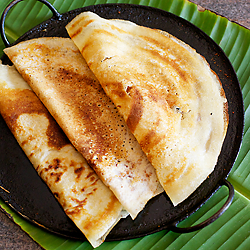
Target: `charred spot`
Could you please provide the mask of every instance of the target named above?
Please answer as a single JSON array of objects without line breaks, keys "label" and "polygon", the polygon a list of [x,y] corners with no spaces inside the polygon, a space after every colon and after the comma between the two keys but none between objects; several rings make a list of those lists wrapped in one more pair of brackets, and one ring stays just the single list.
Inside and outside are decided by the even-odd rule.
[{"label": "charred spot", "polygon": [[105,62],[104,61],[112,59],[112,55],[111,57],[105,57],[105,58],[101,60],[101,62]]},{"label": "charred spot", "polygon": [[36,171],[38,171],[40,167],[40,165],[39,164],[36,168],[35,167]]},{"label": "charred spot", "polygon": [[59,199],[59,193],[57,192],[55,192],[53,193],[56,198]]},{"label": "charred spot", "polygon": [[97,183],[99,179],[97,178],[96,177],[95,182],[94,180],[91,184],[91,186],[93,186]]},{"label": "charred spot", "polygon": [[87,198],[86,198],[82,200],[80,200],[76,198],[71,198],[72,200],[73,201],[79,205],[77,206],[82,206],[86,204],[87,200]]},{"label": "charred spot", "polygon": [[52,170],[56,170],[60,168],[61,168],[61,164],[60,166],[61,160],[57,158],[55,160],[54,158],[51,164],[48,164],[50,165],[46,168],[44,168],[44,171],[48,171],[54,169]]},{"label": "charred spot", "polygon": [[91,176],[90,179],[91,182],[94,182],[95,178],[96,180],[95,176]]},{"label": "charred spot", "polygon": [[27,139],[27,140],[22,141],[21,146],[22,147],[26,144],[33,140],[34,139],[32,135],[30,135]]},{"label": "charred spot", "polygon": [[50,165],[46,168],[44,168],[44,172],[45,170],[46,172],[52,169],[53,167],[53,165]]},{"label": "charred spot", "polygon": [[92,178],[91,177],[95,179],[94,174],[95,176],[95,172],[89,172],[87,176],[86,175],[86,179]]},{"label": "charred spot", "polygon": [[81,201],[75,198],[71,198],[72,200],[73,201],[78,204],[78,205],[73,208],[72,209],[71,211],[67,210],[65,211],[67,215],[69,215],[73,216],[78,214],[81,213],[82,210],[87,201],[87,198],[85,198],[85,199]]},{"label": "charred spot", "polygon": [[56,158],[54,159],[53,160],[54,167],[55,169],[59,168],[61,161],[60,159]]},{"label": "charred spot", "polygon": [[60,181],[61,179],[61,175],[62,177],[63,173],[56,173],[52,172],[51,174],[50,172],[51,177],[55,177],[55,181],[56,183]]},{"label": "charred spot", "polygon": [[130,95],[130,92],[132,88],[132,86],[127,86],[125,91],[126,91],[127,94]]},{"label": "charred spot", "polygon": [[145,175],[148,179],[149,178],[152,176],[152,172],[149,172],[149,173],[145,171]]},{"label": "charred spot", "polygon": [[83,172],[85,168],[82,166],[80,167],[75,169],[74,171],[77,176],[77,179],[79,179]]}]

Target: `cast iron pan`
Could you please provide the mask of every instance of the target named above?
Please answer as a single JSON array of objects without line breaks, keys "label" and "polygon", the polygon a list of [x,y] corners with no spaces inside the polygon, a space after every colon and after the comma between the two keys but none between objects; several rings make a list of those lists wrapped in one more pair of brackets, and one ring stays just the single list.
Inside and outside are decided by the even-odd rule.
[{"label": "cast iron pan", "polygon": [[[84,11],[92,11],[105,18],[117,18],[130,20],[138,24],[167,31],[190,45],[206,58],[212,68],[218,75],[223,85],[229,105],[229,125],[227,133],[219,159],[215,169],[206,181],[188,198],[175,208],[166,194],[161,194],[149,201],[145,208],[133,222],[130,218],[122,219],[108,235],[107,240],[123,240],[147,235],[164,229],[176,232],[191,232],[202,228],[208,225],[218,218],[231,204],[234,194],[234,188],[226,179],[233,165],[241,144],[244,120],[244,113],[242,96],[236,74],[228,59],[218,45],[199,29],[185,20],[173,14],[157,9],[143,6],[124,4],[110,4],[90,6],[61,14],[56,11],[53,6],[44,0],[38,0],[48,6],[53,13],[53,17],[27,32],[14,43],[34,38],[55,36],[68,37],[65,27],[75,16]],[[83,235],[65,214],[46,185],[40,178],[12,135],[1,117],[0,122],[0,195],[2,199],[19,213],[29,220],[55,233],[76,239],[85,239]],[[203,205],[222,185],[226,185],[229,190],[228,199],[219,211],[207,220],[200,224],[193,227],[185,228],[177,227],[178,223],[188,217]],[[2,38],[6,46],[10,45],[5,35],[4,24],[8,11],[17,3],[23,0],[14,0],[5,10],[2,16]],[[2,56],[3,63],[10,64],[6,56]]]}]

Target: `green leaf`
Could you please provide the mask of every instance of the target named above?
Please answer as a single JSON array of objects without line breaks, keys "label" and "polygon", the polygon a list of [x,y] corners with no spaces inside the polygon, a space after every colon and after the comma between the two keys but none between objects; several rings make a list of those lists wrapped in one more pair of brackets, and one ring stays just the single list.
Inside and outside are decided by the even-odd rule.
[{"label": "green leaf", "polygon": [[[199,231],[187,234],[179,234],[171,232],[162,231],[145,237],[126,241],[108,242],[103,243],[98,249],[105,250],[105,249],[124,250],[131,249],[135,250],[146,249],[154,250],[161,249],[248,249],[250,245],[250,153],[250,110],[249,106],[250,102],[250,30],[229,21],[224,17],[219,16],[207,10],[202,12],[198,10],[196,5],[186,0],[169,0],[165,1],[151,0],[74,0],[70,1],[58,0],[49,0],[60,13],[63,13],[73,9],[95,4],[108,3],[125,3],[147,5],[169,11],[186,19],[200,28],[219,44],[229,58],[237,74],[241,87],[243,95],[245,108],[245,128],[242,146],[237,159],[231,172],[228,179],[235,186],[235,198],[232,204],[226,212],[217,220],[210,225]],[[11,42],[36,25],[50,18],[52,14],[48,8],[35,0],[25,1],[20,3],[8,14],[5,25],[7,37]],[[30,223],[13,211],[13,210],[0,199],[0,205],[4,211],[10,214],[15,222],[45,249],[60,249],[85,250],[92,249],[91,245],[87,242],[78,241],[69,239],[55,235],[35,225]],[[195,213],[178,225],[181,227],[187,227],[201,222],[215,213],[224,203],[228,195],[228,191],[226,187],[221,187],[217,193],[212,196],[206,204]],[[10,1],[0,2],[0,13],[5,7]],[[4,46],[2,41],[0,41],[0,52],[2,56]]]}]

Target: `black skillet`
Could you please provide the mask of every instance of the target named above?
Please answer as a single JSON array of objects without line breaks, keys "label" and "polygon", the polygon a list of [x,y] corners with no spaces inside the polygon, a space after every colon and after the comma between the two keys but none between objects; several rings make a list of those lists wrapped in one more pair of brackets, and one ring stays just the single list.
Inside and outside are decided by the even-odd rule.
[{"label": "black skillet", "polygon": [[[121,220],[108,235],[107,240],[123,240],[147,235],[164,229],[182,233],[195,231],[210,224],[226,211],[234,198],[234,188],[226,179],[236,158],[241,144],[244,122],[244,111],[241,91],[237,77],[231,64],[221,49],[214,41],[198,28],[187,21],[175,15],[155,8],[126,4],[110,4],[90,6],[61,14],[49,3],[45,0],[38,0],[48,6],[53,13],[53,17],[27,32],[13,44],[33,38],[55,36],[68,37],[65,27],[75,16],[84,11],[92,11],[105,18],[117,18],[130,20],[140,25],[161,29],[168,32],[189,44],[205,57],[219,77],[223,85],[229,105],[229,125],[227,133],[219,159],[215,169],[209,177],[194,193],[175,208],[166,194],[162,194],[152,199],[134,221],[129,218]],[[12,135],[1,116],[0,119],[0,197],[8,204],[27,219],[55,233],[72,238],[85,239],[82,234],[65,214],[50,191],[37,174]],[[178,223],[188,217],[202,206],[222,185],[228,186],[229,192],[228,199],[219,211],[201,224],[192,227],[184,228],[177,227]],[[8,11],[17,3],[23,0],[14,0],[5,10],[2,16],[2,27],[1,34],[6,47],[10,45],[5,35],[4,24]],[[2,56],[3,63],[10,64],[6,56]]]}]

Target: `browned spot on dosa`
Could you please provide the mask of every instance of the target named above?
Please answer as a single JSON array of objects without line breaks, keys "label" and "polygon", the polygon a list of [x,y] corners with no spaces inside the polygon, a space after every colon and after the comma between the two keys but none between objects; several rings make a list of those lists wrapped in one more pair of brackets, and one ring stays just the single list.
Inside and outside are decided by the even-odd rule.
[{"label": "browned spot on dosa", "polygon": [[[142,104],[143,98],[140,93],[137,89],[133,88],[133,102],[132,107],[130,111],[130,113],[126,121],[127,124],[132,133],[134,132],[141,119],[141,117],[143,113],[143,102]],[[132,89],[129,91],[132,92]]]},{"label": "browned spot on dosa", "polygon": [[[1,113],[9,127],[11,131],[15,134],[17,130],[17,126],[18,126],[16,122],[19,116],[23,114],[34,114],[43,115],[47,118],[49,124],[46,133],[48,141],[48,145],[53,148],[58,149],[62,148],[70,142],[68,140],[62,131],[43,105],[41,103],[37,97],[32,91],[27,89],[23,90],[9,90],[5,89],[7,90],[1,91],[0,95],[10,96],[7,98],[1,98],[5,101],[0,101],[1,109]],[[22,142],[23,145],[29,142],[27,140]],[[32,136],[28,140],[33,140]]]}]

